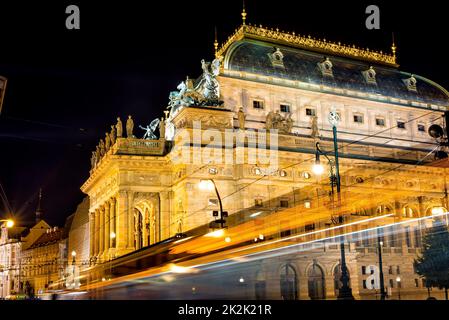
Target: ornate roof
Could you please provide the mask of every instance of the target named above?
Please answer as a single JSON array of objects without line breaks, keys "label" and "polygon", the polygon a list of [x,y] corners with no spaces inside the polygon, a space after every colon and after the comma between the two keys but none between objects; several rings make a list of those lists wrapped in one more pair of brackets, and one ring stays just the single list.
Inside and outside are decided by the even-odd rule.
[{"label": "ornate roof", "polygon": [[219,50],[217,40],[214,44],[216,51],[216,57],[223,56],[226,51],[234,42],[245,38],[266,41],[273,43],[295,47],[331,55],[337,55],[379,64],[383,64],[397,67],[396,60],[396,47],[394,42],[392,46],[392,53],[388,54],[381,51],[373,51],[369,49],[357,48],[355,45],[351,46],[339,43],[330,42],[325,39],[321,40],[312,38],[310,35],[306,37],[294,33],[280,32],[278,28],[277,30],[252,25],[246,25],[244,22],[227,40]]},{"label": "ornate roof", "polygon": [[[295,46],[282,45],[278,42],[274,43],[269,38],[263,39],[248,38],[244,35],[240,38],[233,38],[231,42],[225,44],[220,51],[216,51],[218,56],[224,55],[224,70],[244,72],[271,77],[324,86],[334,88],[374,94],[409,101],[416,101],[422,103],[427,107],[431,104],[449,106],[449,93],[439,85],[423,77],[399,71],[393,59],[386,55],[381,56],[392,63],[373,59],[374,55],[368,59],[361,59],[340,54],[332,55]],[[325,61],[327,57],[331,63],[331,73],[325,74],[319,65]],[[375,72],[373,81],[369,81],[366,75],[372,65]],[[281,65],[272,59],[274,54],[281,52]],[[416,79],[415,84],[411,91],[407,83],[410,78]]]}]

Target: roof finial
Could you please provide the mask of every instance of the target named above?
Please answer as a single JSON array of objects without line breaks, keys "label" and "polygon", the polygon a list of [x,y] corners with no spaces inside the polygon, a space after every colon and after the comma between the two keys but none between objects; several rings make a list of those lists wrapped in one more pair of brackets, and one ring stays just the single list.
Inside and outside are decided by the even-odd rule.
[{"label": "roof finial", "polygon": [[393,56],[396,61],[396,50],[397,48],[395,44],[394,33],[393,31],[392,34],[392,45],[391,47]]},{"label": "roof finial", "polygon": [[215,25],[215,37],[214,44],[215,54],[215,58],[218,58],[218,47],[219,43],[218,45],[217,34],[217,28]]},{"label": "roof finial", "polygon": [[243,9],[241,14],[242,18],[243,25],[246,25],[246,18],[247,14],[245,10],[245,1],[243,0]]},{"label": "roof finial", "polygon": [[42,218],[43,213],[42,204],[42,188],[39,189],[38,205],[35,213],[36,217],[36,223],[38,223]]}]

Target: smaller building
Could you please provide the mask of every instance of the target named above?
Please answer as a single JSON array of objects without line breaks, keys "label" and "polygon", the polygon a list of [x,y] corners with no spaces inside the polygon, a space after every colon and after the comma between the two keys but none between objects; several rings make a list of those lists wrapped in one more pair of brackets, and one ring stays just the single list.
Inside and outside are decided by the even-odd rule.
[{"label": "smaller building", "polygon": [[67,261],[67,242],[64,236],[64,228],[53,227],[55,228],[49,228],[29,247],[25,250],[22,250],[22,257],[21,261],[22,267],[22,273],[24,284],[24,293],[31,297],[46,292],[51,284],[63,278],[65,266]]},{"label": "smaller building", "polygon": [[0,298],[4,298],[19,293],[20,289],[20,257],[22,244],[21,239],[21,235],[25,230],[25,228],[21,227],[6,228],[6,226],[1,226],[0,245]]}]

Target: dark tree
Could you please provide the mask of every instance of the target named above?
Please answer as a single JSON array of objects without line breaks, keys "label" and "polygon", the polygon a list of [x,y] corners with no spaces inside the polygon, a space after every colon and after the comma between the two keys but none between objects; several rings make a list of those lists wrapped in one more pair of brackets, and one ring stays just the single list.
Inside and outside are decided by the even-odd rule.
[{"label": "dark tree", "polygon": [[440,219],[436,219],[433,224],[432,229],[427,232],[423,240],[423,251],[421,256],[417,259],[415,259],[414,264],[416,270],[419,275],[424,278],[428,287],[437,287],[445,290],[446,301],[448,300],[449,278],[449,231],[445,223]]}]

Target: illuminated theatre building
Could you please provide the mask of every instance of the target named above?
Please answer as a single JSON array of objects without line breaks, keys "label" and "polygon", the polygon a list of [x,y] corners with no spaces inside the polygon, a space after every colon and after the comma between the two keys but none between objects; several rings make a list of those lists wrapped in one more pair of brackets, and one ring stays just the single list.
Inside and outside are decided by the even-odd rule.
[{"label": "illuminated theatre building", "polygon": [[[444,113],[449,102],[449,94],[443,87],[423,77],[398,70],[394,43],[391,54],[356,48],[248,24],[244,22],[220,49],[215,42],[216,58],[211,64],[203,63],[203,75],[195,80],[186,79],[170,97],[171,108],[165,119],[165,137],[152,140],[119,136],[101,158],[94,161],[90,176],[81,189],[90,197],[90,257],[92,267],[178,235],[213,231],[208,227],[216,218],[211,213],[220,209],[214,189],[206,191],[199,189],[201,180],[213,179],[222,198],[223,210],[229,213],[226,232],[237,230],[228,240],[230,244],[262,237],[265,242],[286,239],[279,246],[303,242],[302,251],[256,261],[245,275],[246,298],[289,299],[335,299],[338,293],[340,268],[339,234],[345,232],[345,254],[353,296],[357,299],[379,299],[379,290],[370,290],[370,265],[378,266],[378,240],[376,229],[360,232],[381,225],[395,225],[387,228],[382,238],[383,271],[386,290],[395,298],[399,290],[404,298],[427,298],[428,291],[420,277],[414,272],[413,263],[422,245],[423,224],[431,224],[431,219],[419,219],[447,207],[445,168],[434,166],[435,154],[443,152],[427,129],[434,124],[444,127]],[[211,145],[210,135],[204,133],[209,129],[218,130],[224,137],[224,131],[245,132],[245,145],[234,144],[232,153],[244,152],[246,158],[255,151],[249,141],[260,130],[266,129],[267,140],[271,129],[277,129],[277,167],[272,171],[267,163],[197,163],[179,160],[187,151],[191,160]],[[326,171],[320,176],[311,171],[316,159],[316,143],[334,161],[333,131],[328,119],[331,111],[338,114],[338,143],[341,184],[341,200],[331,193],[328,162],[323,154],[319,157]],[[215,249],[201,246],[201,240],[187,241],[179,245],[192,253]],[[201,145],[187,142],[182,137],[193,136],[194,122],[201,123]],[[343,228],[338,227],[336,216],[343,216]],[[431,294],[439,298],[442,291],[433,288]],[[221,239],[220,250],[226,250],[225,240]]]}]

